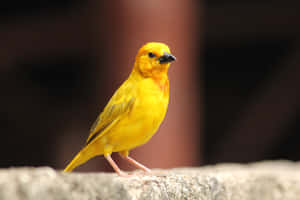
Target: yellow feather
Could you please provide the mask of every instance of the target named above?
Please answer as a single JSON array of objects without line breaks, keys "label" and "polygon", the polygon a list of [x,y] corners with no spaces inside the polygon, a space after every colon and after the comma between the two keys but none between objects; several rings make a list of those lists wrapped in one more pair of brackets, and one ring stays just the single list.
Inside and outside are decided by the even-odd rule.
[{"label": "yellow feather", "polygon": [[[138,52],[132,72],[128,78],[114,94],[102,112],[98,117],[90,130],[90,134],[86,142],[86,146],[77,154],[70,164],[66,167],[65,171],[71,171],[76,167],[84,163],[93,157],[99,155],[109,155],[114,152],[123,152],[126,156],[130,150],[147,142],[152,137],[159,127],[165,116],[169,101],[169,83],[167,73],[171,61],[176,59],[172,56],[169,49],[165,44],[159,43],[147,43]],[[167,55],[172,57],[165,57]]]}]

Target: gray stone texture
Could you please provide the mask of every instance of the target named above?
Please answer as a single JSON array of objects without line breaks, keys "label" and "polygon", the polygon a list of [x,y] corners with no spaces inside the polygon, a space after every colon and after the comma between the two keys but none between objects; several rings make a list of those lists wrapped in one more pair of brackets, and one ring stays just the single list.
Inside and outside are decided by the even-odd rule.
[{"label": "gray stone texture", "polygon": [[243,165],[237,164],[221,164],[214,166],[208,166],[197,168],[182,168],[167,170],[154,170],[154,175],[144,175],[139,174],[128,178],[119,177],[115,174],[109,173],[64,173],[60,171],[56,171],[48,167],[34,168],[12,168],[0,170],[0,200],[115,200],[120,199],[129,200],[180,200],[191,200],[195,199],[200,200],[300,200],[300,162],[278,161],[270,161]]}]

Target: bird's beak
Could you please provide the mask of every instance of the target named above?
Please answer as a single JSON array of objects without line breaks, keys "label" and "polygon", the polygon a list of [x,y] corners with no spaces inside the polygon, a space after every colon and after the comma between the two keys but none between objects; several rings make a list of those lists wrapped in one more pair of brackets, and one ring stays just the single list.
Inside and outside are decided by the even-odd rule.
[{"label": "bird's beak", "polygon": [[168,63],[176,60],[176,57],[169,53],[166,52],[163,54],[164,55],[158,58],[160,64]]}]

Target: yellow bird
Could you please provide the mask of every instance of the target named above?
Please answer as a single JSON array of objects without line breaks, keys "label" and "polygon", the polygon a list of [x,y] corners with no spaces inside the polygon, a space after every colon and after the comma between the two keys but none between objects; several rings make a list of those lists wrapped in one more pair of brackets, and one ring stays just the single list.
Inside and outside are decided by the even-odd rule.
[{"label": "yellow bird", "polygon": [[136,147],[144,144],[152,137],[159,127],[165,116],[169,101],[169,82],[167,73],[171,62],[176,59],[170,52],[169,47],[162,43],[151,42],[146,44],[138,51],[132,72],[127,79],[114,94],[102,112],[91,127],[89,136],[84,147],[64,170],[66,172],[72,171],[76,167],[86,162],[93,157],[99,155],[103,155],[119,176],[127,176],[117,165],[111,157],[112,152],[118,152],[126,160],[146,172],[150,172],[150,169],[139,163],[129,156],[129,151]]}]

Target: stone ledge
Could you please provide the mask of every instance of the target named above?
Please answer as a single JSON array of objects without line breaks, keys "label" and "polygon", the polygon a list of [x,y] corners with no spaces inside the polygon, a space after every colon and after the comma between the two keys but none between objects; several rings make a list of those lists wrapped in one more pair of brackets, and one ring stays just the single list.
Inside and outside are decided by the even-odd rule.
[{"label": "stone ledge", "polygon": [[115,200],[119,199],[130,200],[144,200],[148,199],[155,200],[180,200],[184,199],[189,200],[195,199],[208,200],[294,200],[300,200],[300,162],[278,161],[269,161],[243,165],[235,164],[222,164],[197,168],[181,168],[169,170],[155,170],[156,175],[146,176],[139,176],[128,178],[119,177],[114,174],[106,173],[63,173],[47,167],[37,168],[12,168],[0,170],[0,200],[97,200]]}]

